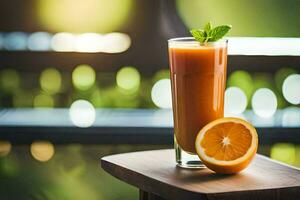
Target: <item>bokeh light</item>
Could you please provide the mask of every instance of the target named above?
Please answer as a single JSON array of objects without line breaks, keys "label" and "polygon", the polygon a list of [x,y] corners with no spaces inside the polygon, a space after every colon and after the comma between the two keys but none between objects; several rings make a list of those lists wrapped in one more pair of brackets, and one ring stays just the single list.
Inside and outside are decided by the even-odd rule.
[{"label": "bokeh light", "polygon": [[70,108],[69,113],[70,119],[73,124],[78,127],[82,127],[83,128],[92,126],[95,120],[96,114],[95,110],[92,104],[89,102],[85,100],[75,100],[77,101],[73,102]]},{"label": "bokeh light", "polygon": [[131,45],[131,39],[128,35],[123,33],[119,33],[115,32],[116,33],[111,33],[104,35],[103,39],[102,40],[102,52],[109,53],[120,53],[126,51]]},{"label": "bokeh light", "polygon": [[282,88],[282,92],[285,99],[290,103],[295,105],[300,104],[300,74],[294,74],[290,75],[284,80]]},{"label": "bokeh light", "polygon": [[277,100],[276,96],[273,91],[267,88],[263,88],[256,90],[252,98],[252,108],[255,114],[261,117],[266,118],[273,116],[275,114],[277,107]]},{"label": "bokeh light", "polygon": [[282,86],[284,81],[288,76],[292,74],[296,74],[297,73],[295,69],[291,68],[282,68],[278,70],[275,74],[275,81],[276,87],[278,91],[282,92]]},{"label": "bokeh light", "polygon": [[102,46],[102,35],[95,33],[83,33],[85,34],[81,34],[76,37],[76,43],[75,48],[77,52],[101,52],[103,47]]},{"label": "bokeh light", "polygon": [[3,40],[3,36],[0,32],[0,49],[4,48],[3,47],[4,39]]},{"label": "bokeh light", "polygon": [[27,90],[18,90],[13,96],[13,107],[33,107],[34,94],[33,91]]},{"label": "bokeh light", "polygon": [[294,107],[289,107],[284,109],[283,111],[282,118],[282,126],[285,127],[299,127],[300,125],[300,108],[298,107],[296,107],[292,106]]},{"label": "bokeh light", "polygon": [[58,33],[53,36],[51,42],[51,47],[54,51],[61,52],[70,52],[75,50],[75,46],[76,38],[73,34],[64,32],[60,33]]},{"label": "bokeh light", "polygon": [[170,79],[162,79],[158,81],[157,81],[152,88],[151,93],[151,98],[153,102],[157,107],[162,108],[171,108],[172,106],[171,86],[171,84]]},{"label": "bokeh light", "polygon": [[57,69],[53,68],[48,68],[44,70],[43,70],[40,76],[39,80],[42,90],[49,94],[54,94],[60,91],[61,90],[62,82],[62,78],[60,73]]},{"label": "bokeh light", "polygon": [[29,50],[34,51],[46,51],[50,50],[50,47],[52,35],[50,33],[44,32],[37,32],[33,33],[28,37],[27,46]]},{"label": "bokeh light", "polygon": [[225,99],[224,112],[226,116],[233,115],[237,115],[242,113],[246,110],[247,104],[247,97],[244,92],[240,88],[236,87],[230,87],[226,89],[225,94]]},{"label": "bokeh light", "polygon": [[75,68],[72,73],[72,80],[74,87],[80,90],[86,90],[90,89],[95,83],[96,78],[96,74],[95,71],[91,66],[83,64],[85,65],[80,65]]},{"label": "bokeh light", "polygon": [[122,68],[117,72],[116,79],[117,86],[125,90],[134,91],[135,91],[139,88],[140,84],[141,77],[139,72],[136,68],[128,66]]},{"label": "bokeh light", "polygon": [[228,79],[228,86],[231,87],[237,87],[243,90],[245,93],[249,101],[250,99],[254,89],[254,85],[253,80],[251,76],[248,72],[240,70],[236,70],[238,71],[235,71],[231,74],[230,75]]},{"label": "bokeh light", "polygon": [[45,162],[50,160],[54,155],[55,151],[54,149],[54,145],[51,143],[47,141],[36,141],[31,144],[30,149],[31,155],[37,160],[41,162]]},{"label": "bokeh light", "polygon": [[253,76],[253,80],[254,90],[256,90],[260,88],[267,88],[272,90],[276,88],[274,88],[273,78],[272,74],[268,73],[255,73]]},{"label": "bokeh light", "polygon": [[27,44],[27,37],[28,37],[26,33],[22,32],[13,32],[6,34],[4,38],[4,42],[3,45],[6,50],[16,51],[21,50],[26,50]]},{"label": "bokeh light", "polygon": [[0,157],[2,157],[6,156],[10,153],[12,146],[10,142],[6,141],[4,141],[0,140]]},{"label": "bokeh light", "polygon": [[38,94],[38,95],[34,97],[33,104],[33,106],[37,108],[38,107],[46,107],[50,108],[54,107],[54,99],[51,95],[43,94]]},{"label": "bokeh light", "polygon": [[170,79],[170,70],[168,69],[160,69],[162,70],[158,70],[155,74],[152,80],[154,81],[152,82],[157,82],[158,80],[165,79]]},{"label": "bokeh light", "polygon": [[64,31],[73,32],[86,32],[90,31],[95,32],[100,32],[102,33],[114,31],[121,28],[122,25],[128,20],[133,7],[133,0],[113,0],[115,1],[107,0],[37,0],[37,12],[38,18],[42,26],[47,29],[56,32]]},{"label": "bokeh light", "polygon": [[20,86],[20,78],[19,74],[16,70],[12,69],[5,69],[0,71],[0,88],[4,91],[8,93],[14,93]]},{"label": "bokeh light", "polygon": [[273,159],[289,164],[293,164],[295,162],[296,152],[295,147],[293,144],[285,143],[277,143],[279,144],[274,144],[271,148],[271,153],[270,157]]}]

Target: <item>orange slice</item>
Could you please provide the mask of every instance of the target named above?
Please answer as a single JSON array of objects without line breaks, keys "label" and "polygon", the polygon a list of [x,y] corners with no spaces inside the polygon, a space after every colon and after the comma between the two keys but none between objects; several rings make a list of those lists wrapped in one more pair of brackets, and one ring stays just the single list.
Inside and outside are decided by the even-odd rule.
[{"label": "orange slice", "polygon": [[211,122],[201,129],[196,138],[195,145],[196,150],[199,157],[206,166],[210,169],[218,173],[227,174],[237,173],[247,167],[253,158],[257,151],[258,145],[258,138],[257,133],[254,127],[249,123],[241,119],[237,118],[222,118]]}]

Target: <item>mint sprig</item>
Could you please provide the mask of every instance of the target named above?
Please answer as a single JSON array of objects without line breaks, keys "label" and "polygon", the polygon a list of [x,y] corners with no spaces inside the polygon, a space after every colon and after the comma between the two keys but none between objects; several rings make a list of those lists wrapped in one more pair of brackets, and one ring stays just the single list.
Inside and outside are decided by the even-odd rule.
[{"label": "mint sprig", "polygon": [[203,29],[191,29],[190,32],[194,38],[202,44],[206,44],[208,42],[212,42],[217,41],[225,36],[229,31],[232,27],[231,25],[223,25],[212,28],[212,26],[210,22],[206,24]]}]

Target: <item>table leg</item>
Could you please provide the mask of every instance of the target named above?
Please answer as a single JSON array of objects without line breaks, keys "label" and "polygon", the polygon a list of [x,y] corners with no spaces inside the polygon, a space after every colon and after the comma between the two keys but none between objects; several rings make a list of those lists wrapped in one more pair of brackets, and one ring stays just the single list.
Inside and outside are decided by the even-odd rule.
[{"label": "table leg", "polygon": [[165,200],[165,199],[152,193],[147,192],[140,189],[139,192],[139,200]]}]

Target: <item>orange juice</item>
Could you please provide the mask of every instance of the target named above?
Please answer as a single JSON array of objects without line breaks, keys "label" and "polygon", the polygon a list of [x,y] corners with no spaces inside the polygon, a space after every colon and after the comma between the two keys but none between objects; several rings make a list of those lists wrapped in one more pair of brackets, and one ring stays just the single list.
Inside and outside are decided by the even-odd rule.
[{"label": "orange juice", "polygon": [[169,42],[169,55],[171,74],[172,96],[174,123],[174,128],[176,141],[180,148],[187,152],[194,154],[196,153],[195,146],[195,140],[197,134],[203,126],[216,119],[223,117],[224,105],[224,93],[226,81],[227,55],[227,41],[222,40],[218,42],[201,45],[197,41],[183,42]]}]

